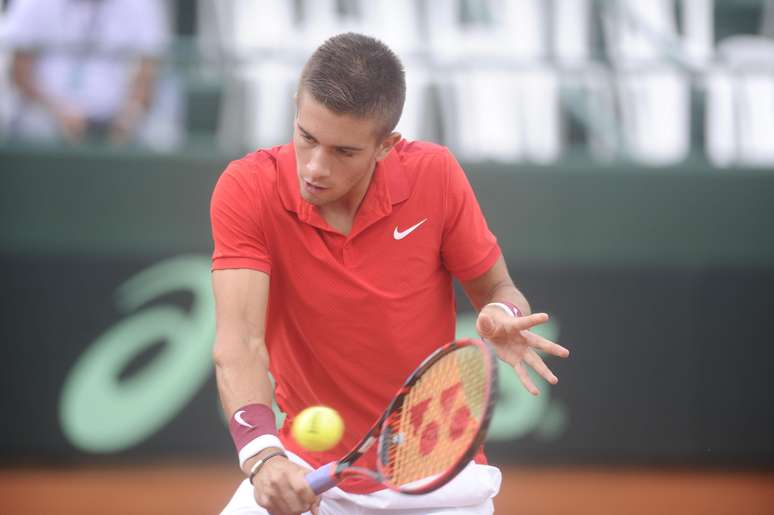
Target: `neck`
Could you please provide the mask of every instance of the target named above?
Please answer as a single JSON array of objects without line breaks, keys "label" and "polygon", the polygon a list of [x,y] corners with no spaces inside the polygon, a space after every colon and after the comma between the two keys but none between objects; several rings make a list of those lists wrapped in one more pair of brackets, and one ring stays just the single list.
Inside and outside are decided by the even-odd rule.
[{"label": "neck", "polygon": [[350,190],[349,194],[335,202],[321,206],[318,208],[321,215],[329,225],[342,233],[346,235],[350,232],[354,219],[361,204],[366,195],[372,181],[376,166],[375,164],[370,173],[365,176],[361,182],[357,184]]}]

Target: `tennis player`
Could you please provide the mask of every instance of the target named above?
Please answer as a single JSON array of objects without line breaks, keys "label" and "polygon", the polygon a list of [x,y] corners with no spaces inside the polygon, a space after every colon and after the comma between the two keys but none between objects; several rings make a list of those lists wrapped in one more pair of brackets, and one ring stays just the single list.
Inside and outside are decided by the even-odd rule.
[{"label": "tennis player", "polygon": [[[229,164],[216,185],[210,205],[214,245],[212,268],[217,317],[214,357],[219,393],[246,478],[222,513],[231,514],[357,513],[362,514],[491,514],[502,476],[481,453],[447,486],[424,496],[400,495],[364,479],[349,479],[317,498],[304,479],[309,470],[341,457],[368,431],[410,372],[432,351],[455,337],[455,305],[452,278],[457,277],[478,314],[477,331],[493,343],[500,358],[512,365],[525,388],[536,396],[539,392],[527,373],[528,365],[551,384],[558,382],[536,351],[566,358],[568,350],[529,331],[549,319],[545,313],[532,314],[527,300],[512,283],[495,237],[490,231],[462,168],[446,148],[425,142],[406,141],[395,131],[405,99],[404,71],[398,58],[380,41],[350,32],[329,39],[314,52],[303,69],[298,85],[293,140],[289,144],[255,152]],[[306,407],[319,404],[334,407],[347,425],[343,441],[328,452],[307,452],[291,439],[289,429],[294,417]],[[274,398],[287,417],[279,432],[270,406]],[[374,453],[363,458],[373,468]]]}]

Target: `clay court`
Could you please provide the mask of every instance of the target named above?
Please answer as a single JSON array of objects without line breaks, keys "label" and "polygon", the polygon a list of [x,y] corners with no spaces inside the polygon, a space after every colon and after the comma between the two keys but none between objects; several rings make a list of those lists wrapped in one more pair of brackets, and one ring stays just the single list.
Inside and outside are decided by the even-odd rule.
[{"label": "clay court", "polygon": [[[496,502],[497,513],[533,515],[677,514],[686,515],[761,515],[774,513],[774,474],[758,472],[712,472],[622,469],[540,468],[510,468],[505,471],[505,482]],[[146,514],[189,515],[218,513],[240,479],[239,472],[229,465],[203,465],[192,463],[186,465],[128,466],[117,468],[94,468],[2,470],[0,474],[0,514],[7,515],[81,515],[108,513],[112,515]]]}]

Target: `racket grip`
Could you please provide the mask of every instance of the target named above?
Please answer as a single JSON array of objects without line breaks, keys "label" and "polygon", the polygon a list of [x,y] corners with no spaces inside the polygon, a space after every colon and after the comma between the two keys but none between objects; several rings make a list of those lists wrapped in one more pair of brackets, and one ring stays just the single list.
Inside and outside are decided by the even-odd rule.
[{"label": "racket grip", "polygon": [[338,478],[335,477],[334,472],[336,464],[335,462],[331,462],[307,474],[306,479],[313,491],[318,495],[326,491],[335,486],[338,482]]}]

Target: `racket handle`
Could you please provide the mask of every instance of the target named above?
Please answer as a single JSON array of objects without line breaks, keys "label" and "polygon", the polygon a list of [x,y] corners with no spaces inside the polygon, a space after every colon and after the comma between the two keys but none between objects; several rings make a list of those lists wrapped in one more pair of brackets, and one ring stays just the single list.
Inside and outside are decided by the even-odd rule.
[{"label": "racket handle", "polygon": [[313,491],[318,495],[328,490],[333,487],[339,482],[334,473],[336,462],[331,462],[307,474],[306,479]]}]

